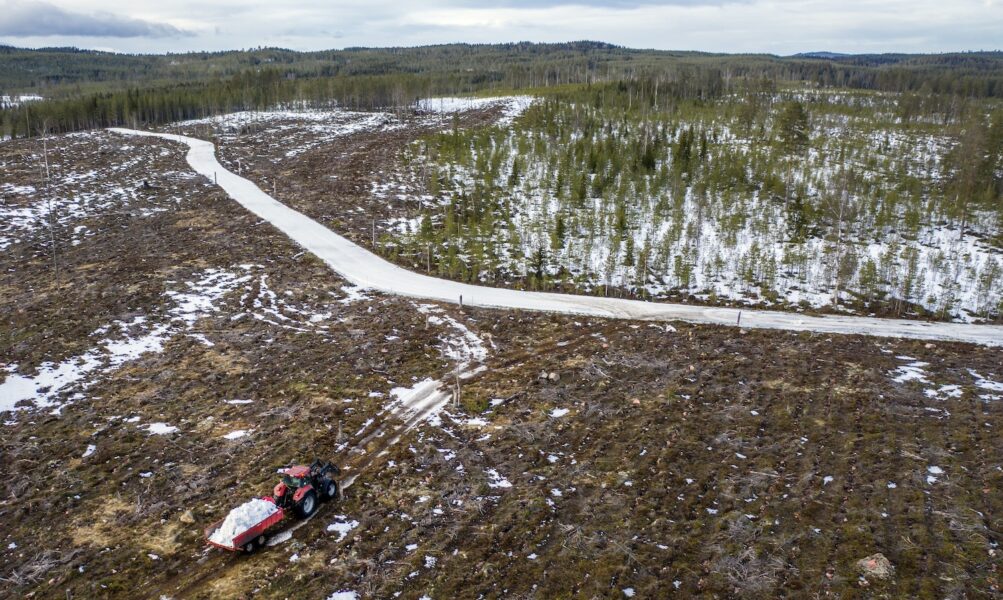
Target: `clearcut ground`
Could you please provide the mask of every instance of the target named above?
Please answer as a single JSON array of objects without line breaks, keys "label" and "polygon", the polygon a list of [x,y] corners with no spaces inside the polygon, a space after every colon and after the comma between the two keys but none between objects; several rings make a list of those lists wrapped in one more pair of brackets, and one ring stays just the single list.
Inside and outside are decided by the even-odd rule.
[{"label": "clearcut ground", "polygon": [[[615,320],[453,306],[360,291],[188,168],[181,145],[96,132],[48,140],[67,186],[110,204],[57,218],[57,277],[44,226],[24,228],[0,258],[0,362],[27,380],[96,351],[99,364],[61,390],[36,389],[48,406],[26,402],[4,415],[0,435],[4,499],[0,507],[0,574],[9,597],[328,597],[340,591],[367,597],[602,597],[686,595],[769,597],[778,593],[926,597],[999,593],[1002,464],[998,430],[1003,424],[1003,365],[997,349],[966,344]],[[357,476],[346,497],[259,555],[240,557],[206,549],[201,529],[250,497],[270,491],[276,465],[315,457],[332,458]],[[458,407],[450,402],[389,445],[375,432],[398,423],[392,412],[404,389],[449,375],[463,360],[488,368],[464,383]],[[38,142],[6,142],[0,151],[11,184],[38,189]],[[889,581],[861,583],[855,562],[878,551],[897,569]],[[352,214],[355,197],[333,189],[328,200],[332,215]],[[371,132],[332,139],[303,157],[356,143],[355,135],[378,145]],[[41,207],[41,194],[7,194],[10,205]],[[123,346],[156,339],[161,346],[132,357]],[[393,129],[382,143],[389,145],[408,129]]]}]

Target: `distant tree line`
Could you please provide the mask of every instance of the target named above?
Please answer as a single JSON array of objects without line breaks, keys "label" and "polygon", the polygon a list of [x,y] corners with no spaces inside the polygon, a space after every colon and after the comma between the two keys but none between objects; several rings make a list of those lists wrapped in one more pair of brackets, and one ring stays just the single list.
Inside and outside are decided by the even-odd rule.
[{"label": "distant tree line", "polygon": [[630,87],[651,87],[644,95],[653,102],[670,102],[674,99],[709,99],[749,89],[769,90],[788,83],[908,93],[912,114],[929,113],[929,99],[977,97],[1003,97],[1003,52],[931,55],[879,55],[820,58],[812,56],[728,55],[627,49],[594,41],[559,44],[442,45],[413,48],[362,48],[302,53],[272,48],[228,52],[151,55],[123,55],[63,48],[28,50],[0,46],[0,93],[37,92],[50,100],[0,111],[0,135],[22,136],[118,125],[154,125],[238,110],[266,109],[279,105],[327,106],[335,103],[359,109],[405,107],[422,95],[539,89],[565,85],[614,83]]}]

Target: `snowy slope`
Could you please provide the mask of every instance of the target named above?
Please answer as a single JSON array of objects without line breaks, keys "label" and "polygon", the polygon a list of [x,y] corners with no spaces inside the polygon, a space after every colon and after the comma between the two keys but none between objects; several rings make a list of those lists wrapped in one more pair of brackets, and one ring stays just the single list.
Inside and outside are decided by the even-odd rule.
[{"label": "snowy slope", "polygon": [[439,279],[411,272],[385,261],[306,216],[278,202],[250,181],[228,171],[216,160],[213,143],[184,136],[115,128],[111,130],[125,135],[154,136],[189,145],[188,162],[199,173],[216,181],[227,193],[248,210],[268,221],[303,247],[316,255],[342,276],[354,284],[392,294],[432,300],[484,307],[518,309],[614,318],[737,325],[740,313],[742,327],[944,340],[952,340],[997,346],[1003,345],[1003,327],[950,323],[925,323],[916,321],[834,316],[814,317],[773,311],[739,310],[605,298],[532,292],[484,287]]}]

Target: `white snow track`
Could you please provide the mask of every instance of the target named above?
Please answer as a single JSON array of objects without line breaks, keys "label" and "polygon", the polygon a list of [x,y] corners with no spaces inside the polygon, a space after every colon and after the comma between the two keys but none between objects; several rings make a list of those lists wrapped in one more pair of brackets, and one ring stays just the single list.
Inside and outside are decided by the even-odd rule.
[{"label": "white snow track", "polygon": [[954,323],[931,323],[916,321],[846,316],[807,316],[796,313],[763,310],[733,309],[525,291],[479,286],[439,279],[409,271],[386,261],[334,232],[305,215],[282,204],[257,187],[254,183],[227,170],[216,160],[214,143],[185,136],[115,128],[111,130],[122,134],[158,137],[187,144],[190,149],[187,155],[188,162],[196,172],[218,183],[228,194],[248,210],[271,223],[305,249],[316,255],[344,278],[356,285],[392,294],[450,303],[481,307],[515,309],[610,318],[656,321],[672,321],[835,334],[859,334],[875,336],[965,342],[989,346],[1003,346],[1003,327]]}]

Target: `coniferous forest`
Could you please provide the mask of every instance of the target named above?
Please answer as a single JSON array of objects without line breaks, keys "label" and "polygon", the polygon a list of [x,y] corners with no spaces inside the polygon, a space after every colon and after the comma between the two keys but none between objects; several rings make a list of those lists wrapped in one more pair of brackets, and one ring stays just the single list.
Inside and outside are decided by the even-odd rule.
[{"label": "coniferous forest", "polygon": [[419,96],[538,89],[561,85],[644,80],[658,81],[662,97],[711,99],[737,90],[796,82],[816,87],[915,93],[920,99],[915,110],[922,110],[925,103],[951,103],[950,98],[997,98],[1003,95],[1003,52],[989,52],[930,55],[857,55],[845,57],[734,55],[626,49],[594,41],[559,44],[452,45],[377,49],[359,48],[305,53],[269,48],[243,51],[157,55],[125,55],[61,48],[30,50],[0,46],[0,95],[38,94],[47,100],[0,110],[0,134],[15,137],[119,125],[153,125],[241,110],[261,110],[279,105],[326,106],[334,104],[360,109],[406,107]]},{"label": "coniferous forest", "polygon": [[959,319],[997,319],[1003,306],[1003,238],[1003,113],[996,100],[768,84],[707,98],[667,88],[656,80],[636,80],[549,92],[510,126],[449,131],[433,135],[409,149],[410,182],[424,202],[393,224],[396,232],[386,243],[393,253],[420,266],[431,264],[439,276],[535,289],[653,298],[737,302],[807,308],[847,307]]}]

